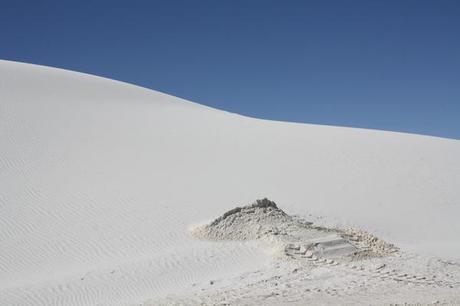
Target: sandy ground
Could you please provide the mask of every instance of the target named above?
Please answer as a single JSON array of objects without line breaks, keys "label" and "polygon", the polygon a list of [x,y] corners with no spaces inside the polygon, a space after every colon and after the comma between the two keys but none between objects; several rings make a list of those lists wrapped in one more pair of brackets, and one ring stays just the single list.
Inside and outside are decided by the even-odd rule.
[{"label": "sandy ground", "polygon": [[[133,85],[79,73],[28,64],[0,61],[0,306],[75,305],[240,304],[346,304],[387,305],[393,303],[453,303],[459,301],[460,223],[460,141],[440,138],[389,132],[260,120],[221,111]],[[285,214],[264,215],[254,224],[245,213],[234,225],[214,220],[226,212],[265,197],[275,201]],[[372,254],[356,252],[367,246],[373,250]]]},{"label": "sandy ground", "polygon": [[282,304],[305,305],[363,305],[418,304],[451,304],[460,303],[460,262],[444,261],[438,258],[420,256],[400,251],[397,247],[363,231],[334,229],[318,226],[299,218],[290,216],[276,206],[274,202],[264,199],[247,206],[237,208],[229,211],[209,224],[192,229],[192,235],[202,239],[219,240],[260,241],[260,247],[273,257],[273,261],[262,269],[251,271],[230,279],[212,279],[207,282],[192,284],[193,291],[185,295],[171,295],[163,299],[147,301],[143,305],[166,305],[170,304],[187,305],[278,305]]},{"label": "sandy ground", "polygon": [[453,269],[449,263],[434,259],[421,258],[415,255],[403,254],[393,258],[366,260],[350,265],[329,266],[322,263],[297,263],[276,260],[264,269],[250,272],[233,279],[214,279],[206,283],[202,283],[191,285],[197,287],[194,291],[186,295],[172,295],[162,299],[146,301],[143,305],[283,305],[287,304],[298,305],[434,305],[460,305],[459,282],[460,270],[458,265]]}]

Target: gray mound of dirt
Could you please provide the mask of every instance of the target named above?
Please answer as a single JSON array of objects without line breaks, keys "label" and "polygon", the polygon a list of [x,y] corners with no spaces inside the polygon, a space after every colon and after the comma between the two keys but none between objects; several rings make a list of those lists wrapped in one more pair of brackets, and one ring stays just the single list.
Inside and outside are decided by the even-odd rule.
[{"label": "gray mound of dirt", "polygon": [[394,246],[383,241],[374,236],[363,231],[355,231],[349,229],[345,231],[314,226],[311,222],[289,215],[279,208],[274,202],[264,198],[249,205],[235,208],[225,213],[207,225],[195,228],[192,233],[198,238],[212,240],[261,240],[280,251],[280,254],[294,258],[336,258],[345,257],[366,258],[372,256],[382,256],[390,254],[397,250]]},{"label": "gray mound of dirt", "polygon": [[237,207],[223,214],[223,215],[204,227],[202,233],[205,238],[215,240],[249,240],[261,238],[264,235],[272,235],[287,234],[288,227],[292,227],[294,219],[278,208],[276,203],[265,198],[257,201],[250,205],[241,207]]}]

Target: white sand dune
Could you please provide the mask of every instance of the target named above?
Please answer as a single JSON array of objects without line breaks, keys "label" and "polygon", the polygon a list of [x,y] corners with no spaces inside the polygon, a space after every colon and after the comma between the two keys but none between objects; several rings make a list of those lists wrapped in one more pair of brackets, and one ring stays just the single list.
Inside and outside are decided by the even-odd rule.
[{"label": "white sand dune", "polygon": [[[94,76],[34,65],[0,61],[0,305],[128,305],[163,299],[173,293],[188,301],[186,296],[197,296],[195,284],[208,284],[210,280],[237,280],[240,276],[255,270],[270,271],[273,260],[256,241],[206,241],[193,238],[188,230],[191,226],[211,220],[237,205],[244,205],[264,196],[272,199],[286,211],[327,226],[352,227],[368,231],[398,246],[404,253],[448,260],[455,266],[460,260],[460,141],[440,138],[380,131],[259,120],[217,110],[154,91]],[[460,299],[460,287],[455,287],[449,297]],[[215,301],[212,292],[204,303]],[[366,304],[383,302],[388,300],[370,300]],[[168,298],[165,303],[174,302],[174,298]]]}]

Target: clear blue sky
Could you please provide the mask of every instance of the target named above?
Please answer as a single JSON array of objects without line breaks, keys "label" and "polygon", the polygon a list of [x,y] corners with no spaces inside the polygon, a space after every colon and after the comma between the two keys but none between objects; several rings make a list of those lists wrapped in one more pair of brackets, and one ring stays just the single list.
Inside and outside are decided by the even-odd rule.
[{"label": "clear blue sky", "polygon": [[0,0],[0,58],[53,66],[90,73],[133,83],[221,109],[260,118],[402,131],[460,139],[460,1],[433,0],[361,1],[250,1],[221,0],[203,1],[12,1]]}]

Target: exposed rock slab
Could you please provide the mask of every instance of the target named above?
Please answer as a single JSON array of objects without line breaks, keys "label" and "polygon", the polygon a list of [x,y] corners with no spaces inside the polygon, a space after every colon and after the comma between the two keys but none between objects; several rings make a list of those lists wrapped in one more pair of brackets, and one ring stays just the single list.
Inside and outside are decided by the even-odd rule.
[{"label": "exposed rock slab", "polygon": [[232,209],[208,224],[194,229],[193,234],[201,239],[218,240],[252,240],[256,239],[264,241],[275,250],[276,254],[296,258],[303,258],[311,260],[316,260],[322,258],[354,258],[386,255],[398,251],[395,247],[363,231],[346,230],[346,231],[315,226],[310,222],[294,216],[289,215],[279,208],[276,203],[265,198],[248,205]]}]

